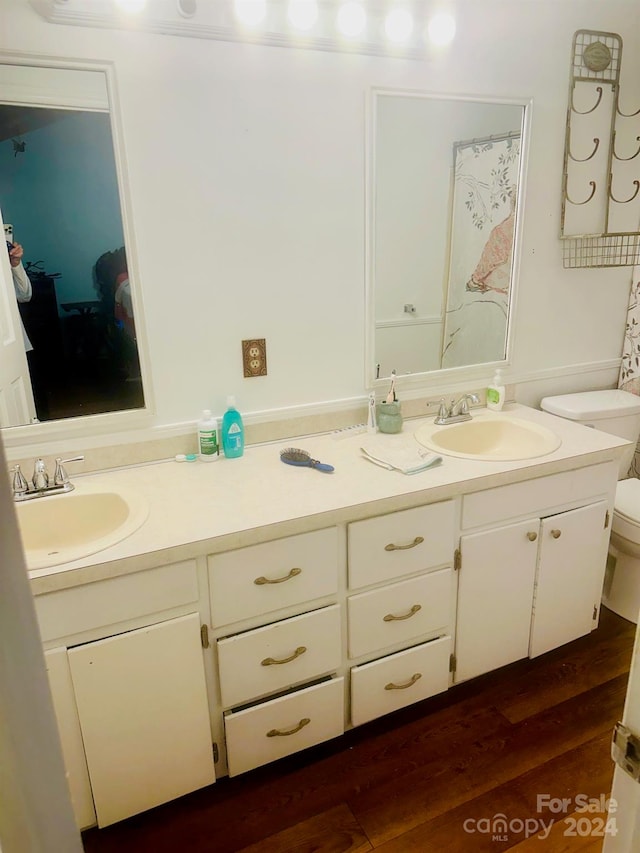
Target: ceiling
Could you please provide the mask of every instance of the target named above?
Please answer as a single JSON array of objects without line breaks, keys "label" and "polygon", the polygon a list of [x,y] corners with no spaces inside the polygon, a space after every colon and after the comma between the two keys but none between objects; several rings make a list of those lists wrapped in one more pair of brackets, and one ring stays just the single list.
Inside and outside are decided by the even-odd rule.
[{"label": "ceiling", "polygon": [[74,111],[45,108],[35,108],[31,106],[24,106],[0,104],[0,142],[10,139],[19,139],[29,132],[50,124],[70,115]]}]

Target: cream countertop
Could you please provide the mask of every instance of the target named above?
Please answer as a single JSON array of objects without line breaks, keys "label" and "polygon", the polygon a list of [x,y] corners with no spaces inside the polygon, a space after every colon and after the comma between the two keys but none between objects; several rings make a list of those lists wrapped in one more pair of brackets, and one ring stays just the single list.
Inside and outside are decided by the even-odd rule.
[{"label": "cream countertop", "polygon": [[[376,466],[362,457],[360,446],[368,436],[362,434],[339,438],[328,434],[247,447],[241,459],[220,458],[213,463],[164,461],[73,478],[76,488],[133,489],[149,502],[149,517],[138,530],[116,545],[83,559],[29,572],[35,595],[210,553],[214,553],[438,500],[608,461],[617,461],[628,441],[518,404],[508,404],[503,412],[549,427],[563,440],[558,450],[545,456],[516,462],[479,461],[444,456],[440,466],[409,476]],[[333,465],[336,472],[326,475],[310,468],[285,465],[279,459],[280,450],[288,445],[305,449],[315,458]],[[432,418],[406,420],[401,434],[382,437],[395,445],[415,445],[414,430]],[[486,410],[471,411],[476,417]]]}]

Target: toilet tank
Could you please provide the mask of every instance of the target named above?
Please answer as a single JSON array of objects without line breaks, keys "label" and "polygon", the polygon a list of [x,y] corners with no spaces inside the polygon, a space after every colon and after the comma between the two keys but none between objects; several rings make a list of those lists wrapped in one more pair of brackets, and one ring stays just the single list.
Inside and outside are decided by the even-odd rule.
[{"label": "toilet tank", "polygon": [[542,410],[547,412],[620,437],[633,442],[632,446],[626,449],[620,462],[619,479],[626,477],[634,455],[636,443],[640,437],[640,397],[619,389],[613,389],[554,396],[543,398],[540,405]]}]

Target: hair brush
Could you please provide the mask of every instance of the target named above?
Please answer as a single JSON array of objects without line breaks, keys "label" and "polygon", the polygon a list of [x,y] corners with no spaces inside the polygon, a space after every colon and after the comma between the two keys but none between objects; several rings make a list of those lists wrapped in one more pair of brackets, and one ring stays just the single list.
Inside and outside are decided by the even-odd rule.
[{"label": "hair brush", "polygon": [[330,473],[334,471],[334,467],[328,464],[319,462],[311,457],[309,453],[303,450],[295,448],[286,448],[280,452],[280,457],[281,461],[287,464],[303,467],[311,467],[323,472]]}]

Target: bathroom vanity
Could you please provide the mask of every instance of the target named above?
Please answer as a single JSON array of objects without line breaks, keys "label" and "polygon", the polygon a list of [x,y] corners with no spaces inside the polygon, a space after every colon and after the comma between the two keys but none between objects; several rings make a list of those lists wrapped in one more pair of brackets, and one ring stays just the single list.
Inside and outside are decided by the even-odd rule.
[{"label": "bathroom vanity", "polygon": [[[76,478],[76,488],[133,489],[147,500],[150,511],[146,522],[126,539],[85,559],[30,572],[78,826],[104,826],[213,782],[218,775],[235,775],[342,734],[347,729],[447,690],[450,686],[528,656],[537,656],[597,627],[619,458],[628,442],[515,404],[507,407],[514,417],[551,428],[561,439],[560,448],[544,456],[520,461],[485,461],[444,456],[442,465],[411,476],[373,466],[360,453],[363,436],[313,436],[293,443],[336,467],[333,475],[280,464],[281,443],[248,447],[243,458],[204,465],[167,461]],[[405,421],[404,432],[388,441],[409,443],[421,421]]]}]

